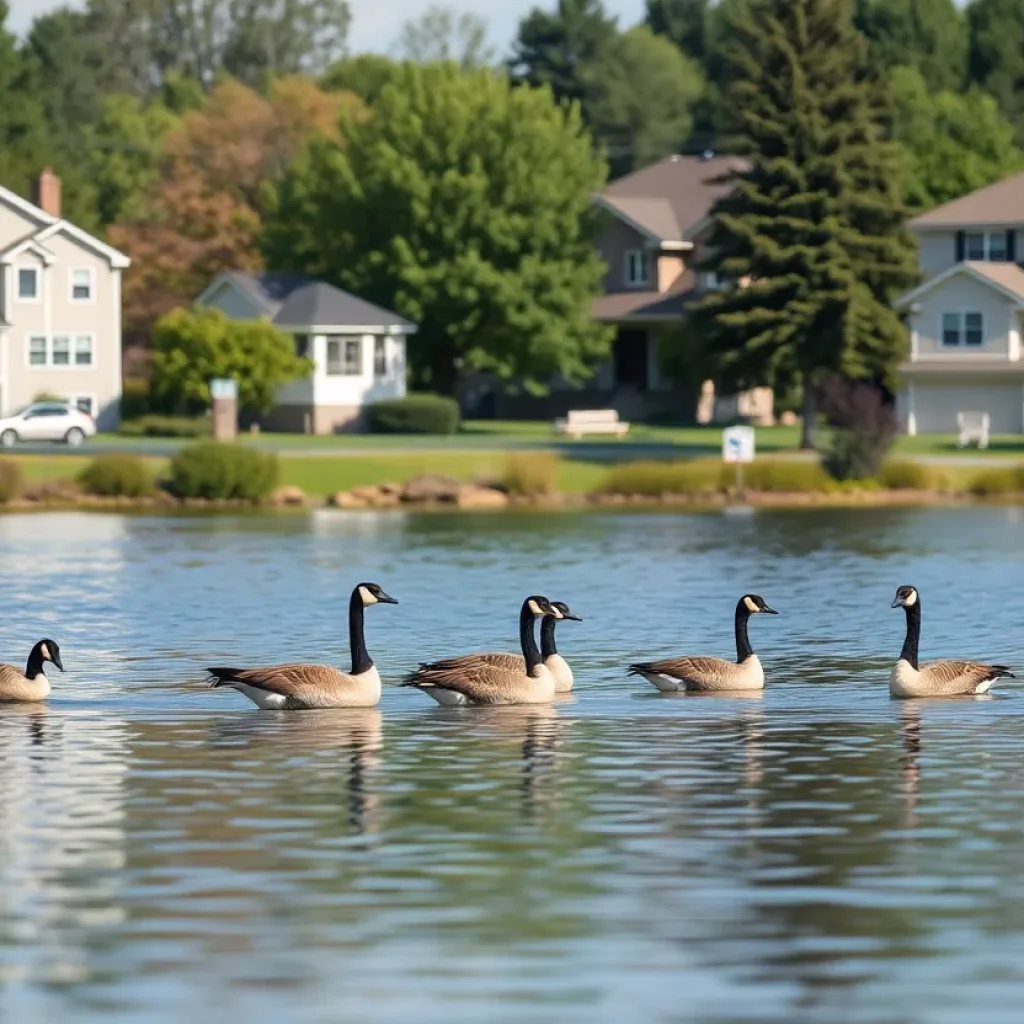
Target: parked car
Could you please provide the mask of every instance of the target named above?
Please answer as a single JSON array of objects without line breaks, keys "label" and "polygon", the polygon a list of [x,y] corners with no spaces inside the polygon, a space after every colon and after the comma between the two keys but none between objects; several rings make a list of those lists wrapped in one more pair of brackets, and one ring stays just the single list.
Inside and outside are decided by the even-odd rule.
[{"label": "parked car", "polygon": [[72,446],[79,446],[86,438],[96,435],[96,427],[92,416],[67,403],[42,401],[34,403],[8,416],[0,417],[0,447],[11,447],[19,442],[35,442],[39,441],[62,442]]}]

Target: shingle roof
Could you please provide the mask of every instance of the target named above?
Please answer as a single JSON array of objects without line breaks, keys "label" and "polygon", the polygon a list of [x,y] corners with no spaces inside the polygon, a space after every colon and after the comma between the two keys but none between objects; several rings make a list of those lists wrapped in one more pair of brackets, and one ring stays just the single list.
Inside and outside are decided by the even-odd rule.
[{"label": "shingle roof", "polygon": [[718,180],[732,171],[744,169],[750,165],[743,158],[732,156],[695,157],[675,155],[611,183],[602,194],[603,201],[663,241],[684,241],[688,231],[707,217],[715,201],[729,192],[731,184]]},{"label": "shingle roof", "polygon": [[1017,264],[1005,262],[971,262],[967,264],[971,269],[1007,290],[1013,293],[1024,302],[1024,271]]},{"label": "shingle roof", "polygon": [[597,297],[591,305],[591,317],[598,321],[608,323],[632,321],[636,322],[665,321],[677,319],[681,316],[684,306],[696,296],[696,276],[688,270],[676,281],[668,292],[660,292],[652,290],[610,293]]},{"label": "shingle roof", "polygon": [[396,328],[413,333],[417,326],[395,313],[379,307],[337,287],[299,274],[270,272],[254,273],[231,271],[225,275],[246,293],[259,308],[278,325],[290,327],[337,327]]},{"label": "shingle roof", "polygon": [[971,261],[954,264],[894,300],[893,305],[897,308],[905,307],[954,276],[967,273],[992,285],[1013,301],[1024,304],[1024,271],[1014,263],[1006,263]]},{"label": "shingle roof", "polygon": [[988,226],[1005,226],[1024,223],[1024,171],[956,199],[910,220],[911,228],[924,228]]}]

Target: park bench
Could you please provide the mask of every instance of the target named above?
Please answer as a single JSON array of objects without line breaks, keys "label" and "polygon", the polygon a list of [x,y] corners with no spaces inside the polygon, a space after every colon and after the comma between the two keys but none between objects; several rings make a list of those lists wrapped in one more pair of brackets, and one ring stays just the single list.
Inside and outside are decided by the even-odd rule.
[{"label": "park bench", "polygon": [[988,413],[982,412],[958,412],[957,419],[959,433],[958,442],[958,447],[964,447],[974,440],[980,449],[987,448],[989,440],[989,432],[990,418]]},{"label": "park bench", "polygon": [[570,410],[565,417],[554,420],[553,428],[555,432],[578,438],[588,434],[613,434],[621,438],[628,432],[630,424],[619,420],[617,411],[613,409],[604,410]]}]

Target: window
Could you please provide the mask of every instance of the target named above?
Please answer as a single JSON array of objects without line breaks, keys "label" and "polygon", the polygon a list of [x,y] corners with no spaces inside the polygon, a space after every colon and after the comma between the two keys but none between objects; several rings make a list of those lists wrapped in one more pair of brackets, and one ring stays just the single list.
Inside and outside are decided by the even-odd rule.
[{"label": "window", "polygon": [[93,363],[93,340],[91,335],[80,335],[75,337],[74,360],[75,366],[91,366]]},{"label": "window", "polygon": [[984,343],[984,331],[983,314],[979,312],[948,312],[942,314],[941,321],[942,345],[948,347],[964,346],[979,347]]},{"label": "window", "polygon": [[51,344],[51,354],[50,361],[52,366],[66,366],[70,365],[71,340],[68,336],[53,336]]},{"label": "window", "polygon": [[378,336],[374,340],[374,377],[386,377],[387,371],[386,337]]},{"label": "window", "polygon": [[988,232],[970,232],[965,234],[964,258],[969,261],[981,261],[1004,262],[1009,260],[1008,245],[1008,236],[1006,231],[990,231]]},{"label": "window", "polygon": [[327,342],[327,367],[326,371],[328,375],[340,375],[357,376],[362,373],[362,342],[360,338],[350,338],[328,337]]},{"label": "window", "polygon": [[965,247],[966,259],[970,261],[983,261],[986,257],[986,233],[968,233],[966,236],[966,243]]},{"label": "window", "polygon": [[992,232],[988,234],[988,260],[995,262],[1006,262],[1008,257],[1007,252],[1007,237],[1006,232]]},{"label": "window", "polygon": [[29,339],[29,349],[28,360],[30,366],[45,366],[47,362],[47,339],[42,336],[31,336]]},{"label": "window", "polygon": [[73,397],[72,402],[73,406],[82,412],[90,416],[94,416],[94,411],[95,401],[93,396],[85,396],[82,395]]},{"label": "window", "polygon": [[18,268],[18,299],[24,301],[36,301],[39,297],[39,289],[38,272],[37,268],[31,267]]},{"label": "window", "polygon": [[68,415],[68,409],[66,405],[46,404],[41,404],[32,407],[25,415],[25,419],[48,418],[53,418]]},{"label": "window", "polygon": [[631,250],[626,253],[626,282],[628,286],[640,286],[648,283],[648,253],[644,250]]},{"label": "window", "polygon": [[307,358],[310,354],[310,336],[307,334],[296,334],[294,337],[295,341],[296,355],[300,358]]},{"label": "window", "polygon": [[88,302],[92,300],[93,286],[93,273],[91,267],[71,270],[71,300],[77,302]]},{"label": "window", "polygon": [[725,280],[719,273],[712,271],[704,273],[704,287],[708,290],[716,290],[725,287]]}]

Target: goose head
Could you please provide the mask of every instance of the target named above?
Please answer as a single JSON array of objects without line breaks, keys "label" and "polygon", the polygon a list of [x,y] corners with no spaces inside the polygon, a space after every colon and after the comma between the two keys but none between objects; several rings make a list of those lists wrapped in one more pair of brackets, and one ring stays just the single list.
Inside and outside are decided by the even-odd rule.
[{"label": "goose head", "polygon": [[524,604],[535,618],[540,618],[546,616],[550,616],[556,619],[560,619],[563,617],[561,612],[556,608],[552,604],[546,597],[538,595],[532,595],[526,599]]},{"label": "goose head", "polygon": [[897,607],[909,608],[917,604],[919,596],[915,587],[908,585],[903,585],[898,588],[894,599],[891,604],[891,608],[899,608]]},{"label": "goose head", "polygon": [[761,596],[754,594],[746,594],[740,599],[749,614],[766,614],[777,615],[779,613],[768,605]]},{"label": "goose head", "polygon": [[572,612],[564,602],[555,601],[551,603],[553,608],[560,613],[559,618],[567,620],[582,621],[581,617]]},{"label": "goose head", "polygon": [[43,662],[51,662],[62,672],[64,671],[59,648],[56,642],[51,639],[42,639],[36,646]]},{"label": "goose head", "polygon": [[359,584],[356,589],[358,593],[363,605],[367,606],[379,603],[398,604],[399,602],[394,598],[385,593],[381,587],[375,583],[365,582]]}]

